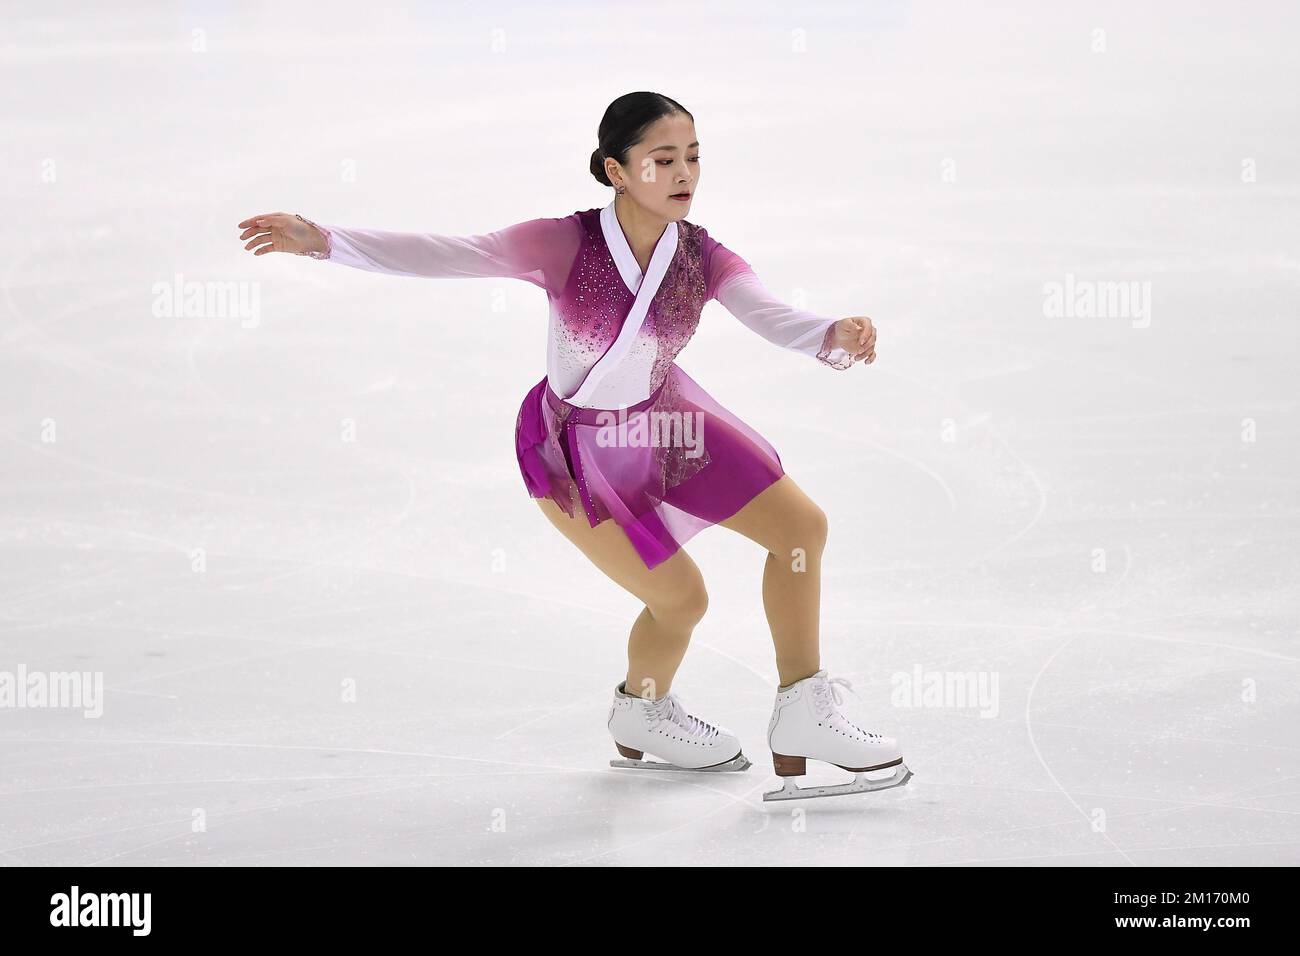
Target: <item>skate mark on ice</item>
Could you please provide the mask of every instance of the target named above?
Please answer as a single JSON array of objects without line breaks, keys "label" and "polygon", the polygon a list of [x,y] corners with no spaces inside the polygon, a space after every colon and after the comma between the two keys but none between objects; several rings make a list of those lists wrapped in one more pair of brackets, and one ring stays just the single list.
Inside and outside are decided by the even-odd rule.
[{"label": "skate mark on ice", "polygon": [[[1047,490],[1036,474],[1012,448],[1000,431],[991,424],[991,415],[983,425],[1001,448],[1018,464],[1037,490],[1039,499],[1037,509],[1024,526],[1000,544],[979,556],[965,563],[964,568],[978,565],[1022,538],[1038,524],[1046,510]],[[900,373],[891,369],[881,369],[882,372],[906,382],[920,389],[969,411],[968,403],[951,396],[921,380]]]},{"label": "skate mark on ice", "polygon": [[930,478],[938,485],[948,501],[951,513],[955,513],[959,510],[955,493],[942,475],[924,462],[899,450],[851,432],[844,432],[810,424],[802,420],[789,424],[791,428],[822,434],[834,440],[828,446],[849,442],[867,446],[899,460]]},{"label": "skate mark on ice", "polygon": [[493,740],[502,740],[518,731],[535,725],[558,715],[572,712],[582,708],[597,709],[607,704],[608,690],[603,689],[585,695],[567,704],[546,708],[545,712],[522,722],[507,729],[494,736]]},{"label": "skate mark on ice", "polygon": [[766,674],[760,671],[755,667],[711,644],[706,642],[691,640],[691,646],[699,646],[734,664],[757,677],[766,689],[773,685],[777,680],[776,675]]},{"label": "skate mark on ice", "polygon": [[[165,826],[184,826],[186,831],[167,836],[118,853],[106,859],[111,859],[174,840],[194,836],[194,832],[190,829],[191,819],[187,817],[73,835],[51,840],[0,849],[0,853],[10,853],[114,836]],[[339,794],[321,795],[279,804],[272,804],[207,814],[209,820],[223,820],[245,815],[292,808],[330,800],[384,793],[419,785],[413,784],[399,787],[355,790]],[[98,865],[106,860],[96,862],[82,865]]]},{"label": "skate mark on ice", "polygon": [[[290,810],[340,799],[369,797],[418,788],[423,782],[314,797],[290,802],[285,802],[208,815],[208,821],[236,818],[288,809]],[[132,848],[126,849],[83,865],[89,867],[100,866],[133,854],[182,839],[193,837],[195,833],[189,828],[191,821],[187,818],[183,822],[186,828],[184,832],[169,835]]]},{"label": "skate mark on ice", "polygon": [[[647,835],[630,842],[609,849],[558,865],[565,866],[575,866],[587,863],[613,853],[621,853],[653,840],[659,840],[671,834],[698,824],[736,804],[758,811],[762,810],[762,805],[749,799],[751,794],[758,792],[768,783],[765,781],[749,788],[740,797],[703,785],[696,781],[683,780],[679,783],[701,786],[727,797],[729,802],[724,802],[714,809],[706,811],[679,824]],[[654,778],[667,783],[673,783],[661,777]],[[611,773],[619,772],[611,768],[605,768]]]},{"label": "skate mark on ice", "polygon": [[[1260,649],[1160,635],[1110,629],[1086,628],[1060,628],[1079,632],[1067,640],[1050,656],[1037,673],[1027,695],[1025,713],[1026,727],[1035,755],[1056,786],[1091,824],[1091,819],[1065,790],[1045,762],[1033,737],[1030,711],[1034,691],[1040,678],[1058,654],[1081,636],[1096,634],[1144,639],[1190,646],[1202,646],[1239,651],[1293,663],[1300,663],[1299,659]],[[1194,801],[1178,801],[1180,806],[1151,811],[1153,816],[1179,811],[1197,803]],[[1213,800],[1235,795],[1268,783],[1226,791],[1212,796]],[[1103,836],[1132,865],[1137,865],[1110,837],[1108,833],[1103,832]]]},{"label": "skate mark on ice", "polygon": [[[387,525],[370,531],[357,541],[354,531],[343,530],[332,538],[313,546],[315,550],[335,549],[335,557],[344,558],[348,553],[355,552],[375,543],[379,537],[396,529],[405,523],[412,513],[417,494],[415,481],[412,475],[412,468],[402,469],[401,476],[408,483],[406,500],[397,514],[389,518]],[[265,586],[273,582],[282,581],[326,566],[327,558],[316,560],[300,560],[296,569],[279,573],[250,584],[227,586],[229,590],[243,590]],[[340,541],[348,542],[350,546],[340,549],[336,548]]]},{"label": "skate mark on ice", "polygon": [[[1070,637],[1065,641],[1048,657],[1031,682],[1026,698],[1025,707],[1025,720],[1027,736],[1035,756],[1055,786],[1075,808],[1091,829],[1092,819],[1089,815],[1064,788],[1043,757],[1034,737],[1032,726],[1031,711],[1033,696],[1039,680],[1059,653],[1075,641],[1076,637]],[[1138,866],[1111,837],[1108,831],[1103,830],[1101,836],[1132,866]]]},{"label": "skate mark on ice", "polygon": [[[1271,744],[1255,743],[1239,740],[1229,740],[1196,736],[1192,736],[1164,731],[1150,730],[1139,726],[1125,728],[1113,732],[1129,735],[1144,736],[1154,740],[1176,740],[1216,744],[1228,747],[1239,747],[1269,749],[1300,755],[1300,748]],[[1105,733],[1105,728],[1090,727],[1052,721],[1039,720],[1037,725],[1084,731],[1091,733]],[[1098,685],[1098,690],[1116,685]],[[1285,811],[1299,814],[1300,811]]]},{"label": "skate mark on ice", "polygon": [[192,485],[184,486],[151,477],[135,475],[52,451],[44,445],[32,443],[12,435],[0,435],[0,439],[19,446],[34,454],[43,456],[61,465],[67,465],[85,470],[123,483],[140,485],[185,496],[226,500],[241,503],[263,504],[286,510],[303,509],[349,514],[356,509],[343,506],[322,506],[304,505],[301,499],[279,499],[253,495],[243,495],[231,492],[198,488]]}]

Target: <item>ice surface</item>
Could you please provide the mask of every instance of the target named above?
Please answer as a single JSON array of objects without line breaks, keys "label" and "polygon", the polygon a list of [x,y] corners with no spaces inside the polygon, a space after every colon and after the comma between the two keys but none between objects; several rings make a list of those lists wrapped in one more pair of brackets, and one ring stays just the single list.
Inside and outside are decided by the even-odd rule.
[{"label": "ice surface", "polygon": [[[88,672],[103,677],[102,717],[67,708],[0,708],[0,860],[7,864],[1074,864],[1300,864],[1297,606],[1298,80],[1295,7],[1104,3],[1069,13],[1030,3],[992,13],[966,5],[857,4],[658,8],[646,30],[580,5],[146,5],[87,11],[30,2],[6,13],[0,153],[0,672]],[[618,771],[604,720],[638,603],[590,566],[527,499],[511,446],[517,404],[544,372],[546,302],[530,285],[382,277],[302,258],[244,253],[235,223],[268,210],[378,228],[470,233],[608,203],[585,169],[601,112],[621,92],[666,91],[695,112],[704,170],[691,218],[750,261],[771,288],[827,315],[871,315],[879,328],[878,362],[839,373],[765,343],[713,303],[680,364],[778,447],[787,470],[830,515],[822,629],[824,665],[854,682],[853,715],[900,738],[915,779],[902,791],[765,806],[760,793],[775,786],[764,735],[777,679],[758,589],[763,553],[723,528],[704,532],[687,548],[706,574],[711,603],[674,686],[701,715],[739,731],[754,768],[726,778]],[[1050,283],[1137,283],[1128,315],[1049,315]],[[167,314],[175,276],[256,293],[256,315]],[[898,699],[916,672],[986,681],[996,708],[942,695],[931,708]]]}]

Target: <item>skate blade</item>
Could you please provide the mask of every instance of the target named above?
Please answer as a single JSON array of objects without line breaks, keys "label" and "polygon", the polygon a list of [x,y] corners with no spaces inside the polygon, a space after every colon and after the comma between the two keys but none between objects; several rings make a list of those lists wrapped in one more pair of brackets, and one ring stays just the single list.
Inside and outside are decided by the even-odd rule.
[{"label": "skate blade", "polygon": [[677,771],[684,772],[737,772],[746,770],[752,765],[742,753],[731,759],[719,764],[699,768],[681,767],[667,762],[629,759],[610,760],[610,766],[616,768]]},{"label": "skate blade", "polygon": [[844,784],[801,788],[795,785],[794,778],[785,777],[782,789],[764,793],[763,801],[771,801],[814,798],[878,791],[903,786],[911,779],[912,773],[905,765],[900,764],[891,776],[872,780],[866,777],[865,773],[856,773],[854,781]]}]

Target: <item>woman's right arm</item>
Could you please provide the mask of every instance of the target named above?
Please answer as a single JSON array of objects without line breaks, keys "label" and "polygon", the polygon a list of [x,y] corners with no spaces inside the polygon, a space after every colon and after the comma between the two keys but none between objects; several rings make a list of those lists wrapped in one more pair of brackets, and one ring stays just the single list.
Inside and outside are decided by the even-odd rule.
[{"label": "woman's right arm", "polygon": [[527,220],[487,234],[459,236],[424,233],[407,233],[315,223],[296,215],[277,213],[247,219],[239,225],[247,230],[242,238],[263,232],[245,247],[269,242],[270,248],[255,249],[254,255],[267,251],[286,251],[379,273],[425,277],[510,277],[526,280],[557,295],[562,288],[577,252],[583,232],[576,216]]}]

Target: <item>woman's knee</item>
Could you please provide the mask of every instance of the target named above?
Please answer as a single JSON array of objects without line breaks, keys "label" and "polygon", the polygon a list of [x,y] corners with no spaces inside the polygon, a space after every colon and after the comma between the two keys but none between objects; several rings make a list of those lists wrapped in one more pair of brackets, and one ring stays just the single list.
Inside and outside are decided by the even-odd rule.
[{"label": "woman's knee", "polygon": [[783,521],[778,556],[785,558],[797,553],[808,555],[819,555],[823,553],[828,537],[828,518],[824,510],[812,502],[808,502],[787,517],[787,521]]},{"label": "woman's knee", "polygon": [[668,590],[647,600],[646,605],[657,620],[681,627],[692,627],[700,622],[706,613],[708,605],[708,595],[703,580],[699,579]]}]

